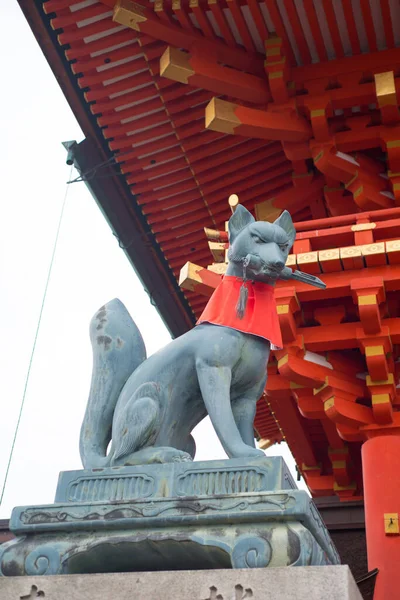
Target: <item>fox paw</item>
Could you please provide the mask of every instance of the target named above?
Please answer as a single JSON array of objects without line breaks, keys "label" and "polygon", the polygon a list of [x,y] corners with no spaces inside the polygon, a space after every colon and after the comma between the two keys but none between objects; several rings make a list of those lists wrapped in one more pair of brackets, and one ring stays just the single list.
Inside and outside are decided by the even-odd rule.
[{"label": "fox paw", "polygon": [[177,455],[176,455],[172,458],[172,462],[192,462],[193,460],[192,456],[187,453],[183,452]]}]

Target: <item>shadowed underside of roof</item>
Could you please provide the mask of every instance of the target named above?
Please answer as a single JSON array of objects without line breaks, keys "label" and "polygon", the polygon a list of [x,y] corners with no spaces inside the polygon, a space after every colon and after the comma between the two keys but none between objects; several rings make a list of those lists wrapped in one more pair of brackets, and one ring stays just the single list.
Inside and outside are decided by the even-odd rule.
[{"label": "shadowed underside of roof", "polygon": [[[232,192],[238,193],[248,209],[293,187],[293,164],[286,157],[280,142],[229,135],[204,129],[204,109],[213,96],[212,92],[172,81],[160,76],[160,59],[167,47],[167,43],[112,22],[114,2],[48,0],[43,6],[72,70],[106,142],[114,154],[122,172],[176,278],[184,262],[189,259],[200,265],[208,265],[210,255],[202,227],[223,229],[230,212],[225,198]],[[275,32],[282,37],[291,64],[300,66],[394,47],[400,41],[400,10],[396,2],[383,1],[371,11],[368,2],[309,2],[244,0],[167,2],[141,2],[161,24],[184,32],[204,39],[204,52],[210,51],[216,42],[232,54],[232,64],[237,61],[255,73],[263,71],[264,40]],[[204,299],[187,290],[186,295],[196,315],[204,307]],[[314,217],[307,205],[293,211],[296,221]]]}]

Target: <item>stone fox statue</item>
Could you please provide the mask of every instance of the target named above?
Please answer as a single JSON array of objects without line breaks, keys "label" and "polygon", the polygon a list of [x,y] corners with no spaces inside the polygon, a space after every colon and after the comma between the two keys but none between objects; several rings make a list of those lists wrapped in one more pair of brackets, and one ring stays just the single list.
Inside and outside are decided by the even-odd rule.
[{"label": "stone fox statue", "polygon": [[[229,221],[229,264],[222,289],[209,304],[211,308],[193,329],[184,334],[147,359],[146,350],[140,333],[123,304],[116,299],[103,306],[92,319],[90,330],[94,361],[90,395],[81,431],[80,452],[84,468],[193,460],[196,445],[190,432],[208,414],[227,456],[234,458],[264,455],[255,447],[253,427],[256,405],[266,385],[266,369],[272,343],[280,338],[272,287],[285,268],[286,259],[295,239],[295,231],[290,214],[286,210],[274,223],[257,222],[245,208],[239,205]],[[245,316],[236,314],[238,301]],[[268,327],[275,329],[275,340],[268,333]]]}]

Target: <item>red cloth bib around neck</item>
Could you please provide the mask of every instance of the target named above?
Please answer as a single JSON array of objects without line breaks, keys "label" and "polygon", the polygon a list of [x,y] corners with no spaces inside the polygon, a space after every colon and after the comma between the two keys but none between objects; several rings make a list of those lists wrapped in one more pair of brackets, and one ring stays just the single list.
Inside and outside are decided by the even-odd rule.
[{"label": "red cloth bib around neck", "polygon": [[243,281],[237,277],[225,275],[211,297],[196,324],[207,323],[228,327],[242,332],[260,337],[270,341],[272,349],[282,349],[282,340],[273,287],[264,283],[247,281],[245,284],[248,289],[248,299],[244,316],[241,320],[236,314],[236,307],[239,297],[240,289]]}]

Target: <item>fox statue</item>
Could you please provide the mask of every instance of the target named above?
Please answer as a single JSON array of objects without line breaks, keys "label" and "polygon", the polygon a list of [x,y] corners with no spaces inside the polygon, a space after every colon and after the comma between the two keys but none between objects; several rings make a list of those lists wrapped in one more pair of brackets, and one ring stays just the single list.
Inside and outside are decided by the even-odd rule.
[{"label": "fox statue", "polygon": [[[80,451],[84,468],[194,460],[195,444],[191,431],[208,414],[226,454],[232,458],[254,457],[265,453],[255,447],[253,424],[257,401],[265,388],[271,344],[279,344],[280,332],[274,301],[273,286],[279,277],[289,278],[285,264],[295,238],[295,230],[289,213],[285,210],[274,223],[258,221],[240,204],[229,220],[229,262],[226,274],[196,326],[147,359],[142,336],[123,304],[116,299],[101,307],[91,321],[90,332],[93,351],[93,370],[89,399],[81,430]],[[324,286],[316,277],[313,285]]]}]

